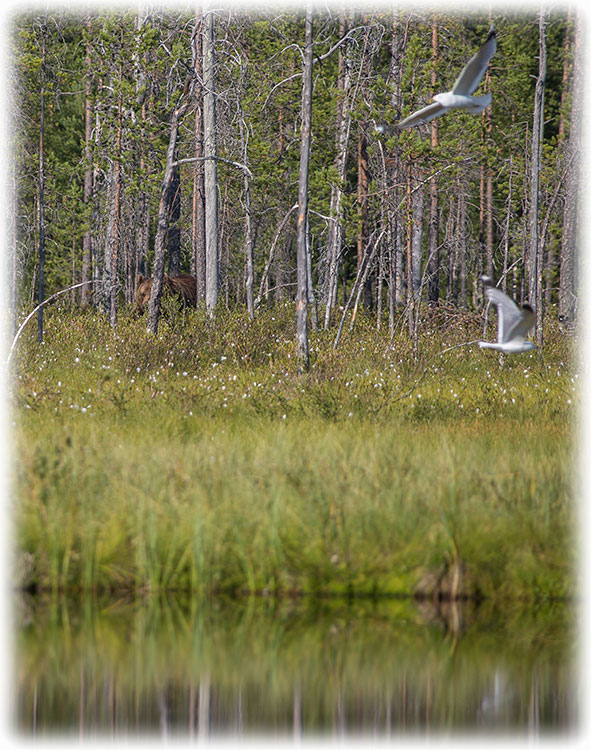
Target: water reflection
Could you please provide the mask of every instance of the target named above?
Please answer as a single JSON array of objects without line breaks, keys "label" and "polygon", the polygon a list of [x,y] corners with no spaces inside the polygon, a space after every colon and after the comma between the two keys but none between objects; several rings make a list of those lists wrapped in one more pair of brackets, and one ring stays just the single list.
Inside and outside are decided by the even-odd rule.
[{"label": "water reflection", "polygon": [[407,733],[475,731],[562,732],[573,727],[575,690],[572,665],[572,613],[566,605],[533,612],[462,608],[448,612],[406,601],[276,601],[264,600],[199,602],[174,598],[125,601],[18,599],[15,671],[15,722],[20,733],[44,735],[75,733],[84,736],[157,734],[194,737],[225,734],[321,735],[338,736],[354,733],[383,737]]}]

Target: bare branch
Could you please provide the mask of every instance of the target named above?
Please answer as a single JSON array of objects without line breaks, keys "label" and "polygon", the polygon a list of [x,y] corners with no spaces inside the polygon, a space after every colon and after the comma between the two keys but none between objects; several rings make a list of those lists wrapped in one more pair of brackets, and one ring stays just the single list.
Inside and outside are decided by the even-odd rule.
[{"label": "bare branch", "polygon": [[15,335],[7,358],[5,362],[6,367],[9,363],[15,348],[16,344],[28,321],[42,308],[48,303],[63,294],[88,284],[97,283],[107,283],[103,280],[95,279],[75,284],[57,292],[44,300],[33,309],[25,319]]},{"label": "bare branch", "polygon": [[174,167],[184,164],[199,162],[200,161],[213,160],[226,163],[239,168],[245,172],[253,180],[253,174],[247,166],[239,162],[217,156],[203,156],[201,157],[189,157],[177,160],[171,164]]},{"label": "bare branch", "polygon": [[296,202],[288,211],[280,223],[271,246],[266,264],[261,278],[258,295],[254,301],[254,308],[257,309],[260,304],[262,297],[264,288],[274,255],[276,245],[280,235],[292,212],[299,207]]}]

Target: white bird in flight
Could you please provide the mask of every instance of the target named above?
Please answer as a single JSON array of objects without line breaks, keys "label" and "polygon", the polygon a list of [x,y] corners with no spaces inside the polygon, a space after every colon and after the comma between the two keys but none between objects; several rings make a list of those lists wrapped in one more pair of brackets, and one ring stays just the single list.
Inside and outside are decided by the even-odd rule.
[{"label": "white bird in flight", "polygon": [[[496,40],[496,33],[493,25],[490,30],[486,40],[479,50],[467,63],[455,82],[451,91],[437,94],[433,96],[434,102],[412,114],[393,126],[393,130],[401,130],[427,122],[446,113],[450,108],[463,109],[470,113],[480,113],[491,103],[492,96],[490,92],[480,96],[472,96],[473,92],[476,90],[497,47]],[[378,126],[377,130],[384,133],[388,130],[387,126]]]},{"label": "white bird in flight", "polygon": [[530,305],[524,304],[520,309],[512,299],[499,289],[492,285],[491,279],[485,275],[480,277],[485,286],[485,293],[489,301],[497,307],[498,329],[497,342],[478,341],[480,347],[497,350],[506,353],[518,353],[532,350],[536,348],[535,344],[524,339],[528,332],[534,326],[535,320],[534,313]]}]

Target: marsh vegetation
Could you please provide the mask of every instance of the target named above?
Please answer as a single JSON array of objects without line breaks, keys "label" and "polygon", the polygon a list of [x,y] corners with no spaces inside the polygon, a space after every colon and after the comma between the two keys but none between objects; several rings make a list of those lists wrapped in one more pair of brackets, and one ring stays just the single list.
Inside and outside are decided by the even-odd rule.
[{"label": "marsh vegetation", "polygon": [[18,584],[39,590],[95,591],[100,590],[257,593],[450,594],[449,576],[458,574],[457,596],[553,599],[573,594],[578,381],[571,341],[556,327],[543,350],[507,358],[468,345],[438,353],[479,336],[479,317],[452,315],[421,334],[417,360],[405,330],[393,339],[362,317],[334,351],[327,332],[312,333],[310,374],[298,377],[293,354],[293,322],[290,306],[278,306],[251,320],[245,312],[226,312],[213,325],[202,310],[191,310],[165,321],[157,338],[147,333],[143,321],[129,316],[114,333],[105,319],[55,308],[48,317],[45,343],[24,338],[14,363],[15,515]]}]

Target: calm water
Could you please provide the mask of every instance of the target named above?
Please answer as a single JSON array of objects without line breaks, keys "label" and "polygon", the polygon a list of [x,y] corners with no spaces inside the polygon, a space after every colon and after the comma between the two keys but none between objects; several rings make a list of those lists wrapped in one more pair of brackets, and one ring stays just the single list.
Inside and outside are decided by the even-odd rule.
[{"label": "calm water", "polygon": [[401,601],[272,601],[266,600],[199,602],[172,598],[144,601],[42,600],[31,598],[16,602],[17,633],[15,659],[14,721],[19,734],[111,736],[163,735],[191,737],[228,735],[331,736],[361,735],[382,737],[412,734],[469,732],[531,734],[564,733],[576,728],[576,692],[574,612],[567,606],[499,612],[486,607],[443,609]]}]

